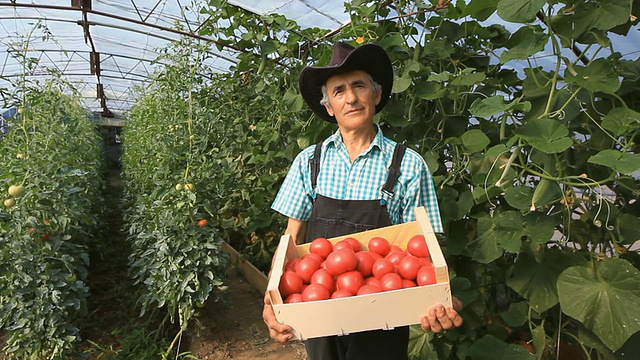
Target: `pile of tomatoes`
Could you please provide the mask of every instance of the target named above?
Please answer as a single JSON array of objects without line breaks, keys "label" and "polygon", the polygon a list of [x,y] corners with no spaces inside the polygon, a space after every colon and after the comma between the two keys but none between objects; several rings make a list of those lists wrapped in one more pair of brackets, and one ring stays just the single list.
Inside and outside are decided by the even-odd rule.
[{"label": "pile of tomatoes", "polygon": [[357,239],[349,237],[333,244],[325,238],[317,238],[310,243],[309,252],[300,258],[295,258],[288,260],[278,286],[285,303],[304,302],[340,298],[433,284],[436,282],[435,272],[424,236],[419,234],[412,237],[404,250],[381,237],[372,237],[366,247]]}]

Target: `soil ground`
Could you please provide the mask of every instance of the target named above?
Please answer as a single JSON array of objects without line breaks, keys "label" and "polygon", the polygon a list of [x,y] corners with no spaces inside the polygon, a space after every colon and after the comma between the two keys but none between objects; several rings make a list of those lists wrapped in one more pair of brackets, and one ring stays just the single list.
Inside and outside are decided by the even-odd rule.
[{"label": "soil ground", "polygon": [[199,359],[204,360],[239,359],[291,360],[306,360],[304,345],[300,342],[292,342],[284,344],[276,343],[270,338],[266,327],[262,321],[262,295],[239,275],[233,274],[227,281],[230,304],[222,302],[207,302],[200,312],[195,325],[187,336],[188,346],[185,350],[190,352]]}]

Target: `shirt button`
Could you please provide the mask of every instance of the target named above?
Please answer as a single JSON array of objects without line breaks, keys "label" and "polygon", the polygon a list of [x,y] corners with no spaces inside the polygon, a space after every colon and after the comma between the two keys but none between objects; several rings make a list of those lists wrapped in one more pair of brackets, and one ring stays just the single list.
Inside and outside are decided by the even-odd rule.
[{"label": "shirt button", "polygon": [[354,185],[354,183],[353,182],[349,182],[348,186],[349,184],[349,187],[353,187]]}]

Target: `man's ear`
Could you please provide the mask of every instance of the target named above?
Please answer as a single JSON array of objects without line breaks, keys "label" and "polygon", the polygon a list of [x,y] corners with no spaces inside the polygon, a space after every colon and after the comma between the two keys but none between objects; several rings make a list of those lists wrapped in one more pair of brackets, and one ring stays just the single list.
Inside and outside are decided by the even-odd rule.
[{"label": "man's ear", "polygon": [[324,105],[327,112],[330,116],[335,116],[335,114],[332,109],[329,103],[328,103],[324,104]]},{"label": "man's ear", "polygon": [[375,99],[375,104],[376,106],[380,103],[382,94],[382,89],[380,88],[377,92]]}]

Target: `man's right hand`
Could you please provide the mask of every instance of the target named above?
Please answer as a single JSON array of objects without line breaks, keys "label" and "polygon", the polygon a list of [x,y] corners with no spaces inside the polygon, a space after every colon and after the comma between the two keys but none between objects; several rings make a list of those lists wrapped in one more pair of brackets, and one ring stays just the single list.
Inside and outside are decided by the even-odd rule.
[{"label": "man's right hand", "polygon": [[268,294],[265,294],[264,301],[263,316],[263,320],[267,326],[269,330],[269,334],[271,338],[278,342],[283,343],[289,341],[293,337],[292,330],[291,326],[283,324],[277,321],[274,311],[269,298]]}]

